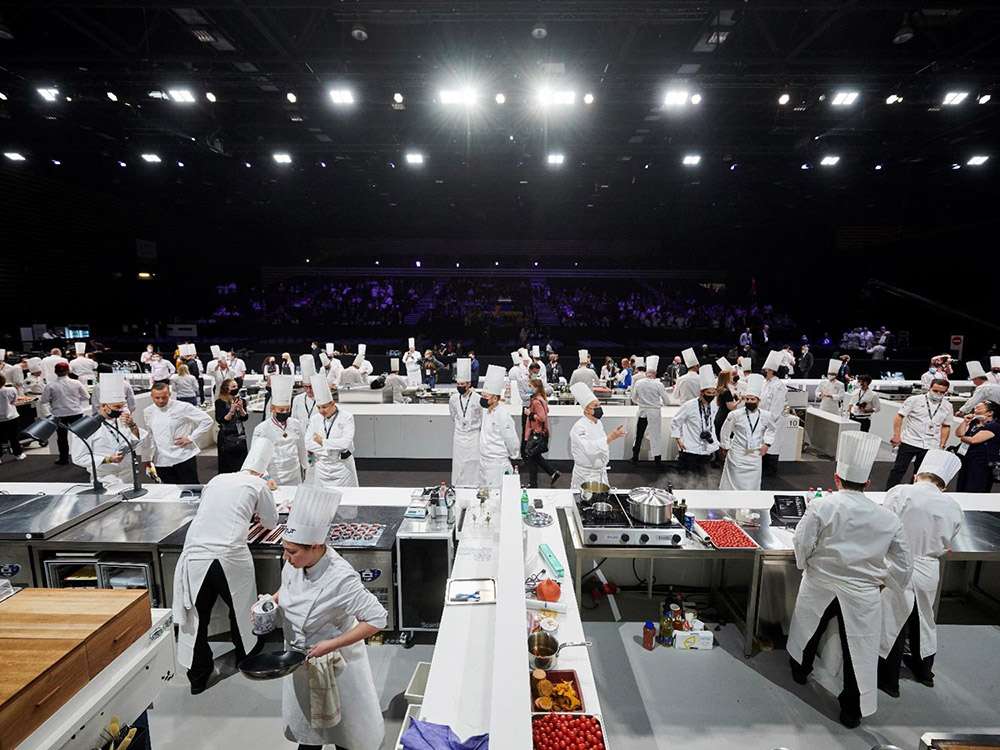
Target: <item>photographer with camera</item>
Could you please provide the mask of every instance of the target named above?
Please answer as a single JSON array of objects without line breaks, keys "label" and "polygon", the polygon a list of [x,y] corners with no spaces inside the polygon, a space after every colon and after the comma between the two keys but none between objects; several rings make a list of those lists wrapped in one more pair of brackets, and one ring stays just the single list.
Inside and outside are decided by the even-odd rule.
[{"label": "photographer with camera", "polygon": [[219,474],[238,472],[248,454],[245,426],[248,416],[246,409],[247,393],[245,389],[239,389],[236,379],[228,378],[222,384],[215,405],[215,417],[220,429],[217,438]]},{"label": "photographer with camera", "polygon": [[717,380],[710,365],[703,365],[699,375],[699,398],[684,402],[670,424],[670,435],[676,442],[680,452],[679,457],[681,468],[699,473],[705,474],[712,458],[719,449],[714,422],[719,408],[715,399],[717,392]]}]

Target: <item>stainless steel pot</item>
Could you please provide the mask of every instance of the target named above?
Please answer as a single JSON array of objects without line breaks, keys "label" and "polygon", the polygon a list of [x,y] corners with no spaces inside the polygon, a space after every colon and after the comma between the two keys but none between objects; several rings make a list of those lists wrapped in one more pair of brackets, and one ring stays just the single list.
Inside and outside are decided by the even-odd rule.
[{"label": "stainless steel pot", "polygon": [[628,512],[632,518],[642,523],[658,525],[665,525],[671,523],[674,496],[665,489],[650,487],[640,487],[632,490],[628,496]]},{"label": "stainless steel pot", "polygon": [[581,483],[580,491],[581,497],[585,503],[596,502],[607,502],[608,496],[612,490],[610,486],[602,482],[592,481]]},{"label": "stainless steel pot", "polygon": [[563,648],[572,647],[591,647],[591,642],[583,642],[559,644],[558,640],[553,636],[543,631],[538,631],[528,637],[528,643],[529,661],[532,668],[548,670],[554,667],[559,653]]}]

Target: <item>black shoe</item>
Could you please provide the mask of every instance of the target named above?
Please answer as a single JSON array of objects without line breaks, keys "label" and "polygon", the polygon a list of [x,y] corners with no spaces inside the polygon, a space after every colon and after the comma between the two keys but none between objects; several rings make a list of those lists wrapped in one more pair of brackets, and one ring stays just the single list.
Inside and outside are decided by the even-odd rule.
[{"label": "black shoe", "polygon": [[842,712],[840,713],[839,720],[842,725],[849,729],[853,729],[859,727],[861,723],[860,717],[854,716],[849,716]]},{"label": "black shoe", "polygon": [[934,688],[934,682],[933,678],[923,679],[915,678],[918,683],[925,686],[929,688]]},{"label": "black shoe", "polygon": [[550,482],[550,486],[555,486],[561,476],[561,472],[557,471],[551,476]]},{"label": "black shoe", "polygon": [[800,685],[806,685],[808,682],[808,678],[809,672],[805,671],[793,658],[789,657],[789,664],[790,664],[793,681]]},{"label": "black shoe", "polygon": [[198,683],[191,683],[190,688],[190,695],[198,695],[204,692],[207,688],[207,682],[200,682]]},{"label": "black shoe", "polygon": [[637,466],[639,462],[637,457],[633,456],[630,460],[629,463],[634,466]]},{"label": "black shoe", "polygon": [[893,698],[900,698],[900,693],[898,687],[892,688],[878,683],[878,689],[885,693]]},{"label": "black shoe", "polygon": [[59,459],[54,462],[55,465],[68,465],[69,463],[68,458],[67,460]]}]

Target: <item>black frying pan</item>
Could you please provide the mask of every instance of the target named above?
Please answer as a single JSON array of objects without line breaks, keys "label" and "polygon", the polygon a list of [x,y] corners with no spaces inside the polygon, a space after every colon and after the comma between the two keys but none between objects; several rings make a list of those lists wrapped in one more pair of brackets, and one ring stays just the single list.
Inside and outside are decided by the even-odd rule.
[{"label": "black frying pan", "polygon": [[268,680],[280,678],[292,673],[306,661],[306,654],[299,651],[283,651],[279,652],[268,652],[249,657],[241,661],[238,666],[239,670],[248,678],[254,680]]}]

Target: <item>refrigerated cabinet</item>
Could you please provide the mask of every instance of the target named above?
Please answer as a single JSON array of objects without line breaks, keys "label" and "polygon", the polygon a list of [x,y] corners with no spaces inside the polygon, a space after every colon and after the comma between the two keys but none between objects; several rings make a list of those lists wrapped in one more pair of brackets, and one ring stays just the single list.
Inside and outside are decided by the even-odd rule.
[{"label": "refrigerated cabinet", "polygon": [[[152,592],[156,590],[154,573],[152,564],[135,560],[97,556],[58,556],[43,561],[45,585],[51,588],[118,589],[143,589]],[[159,606],[159,602],[152,595],[153,606]]]}]

